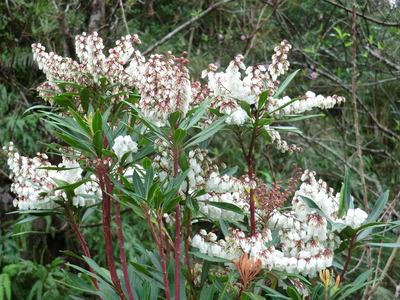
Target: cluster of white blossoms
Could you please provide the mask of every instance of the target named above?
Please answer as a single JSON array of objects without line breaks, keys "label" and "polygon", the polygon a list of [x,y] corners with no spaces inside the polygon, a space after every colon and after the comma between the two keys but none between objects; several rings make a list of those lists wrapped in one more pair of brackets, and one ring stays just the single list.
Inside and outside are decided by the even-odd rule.
[{"label": "cluster of white blossoms", "polygon": [[[114,139],[114,144],[112,147],[112,149],[118,158],[119,159],[121,159],[125,154],[130,153],[132,154],[137,152],[138,150],[137,143],[132,140],[131,136],[127,135],[122,136],[122,135]],[[127,157],[127,162],[131,162],[131,157]]]},{"label": "cluster of white blossoms", "polygon": [[359,208],[355,208],[357,209],[348,209],[345,217],[343,221],[344,224],[353,228],[357,228],[361,226],[368,217],[368,215],[366,212]]},{"label": "cluster of white blossoms", "polygon": [[[244,179],[238,179],[232,176],[226,175],[221,175],[217,165],[213,163],[208,154],[208,150],[204,149],[196,148],[189,151],[187,158],[188,162],[187,178],[182,184],[180,190],[183,195],[190,195],[199,190],[204,190],[205,193],[196,197],[198,201],[200,213],[212,219],[217,220],[221,218],[234,221],[239,221],[243,219],[243,215],[227,210],[218,207],[218,202],[232,204],[243,209],[248,207],[245,190],[249,183]],[[155,142],[157,153],[153,160],[153,166],[157,171],[157,175],[162,181],[167,178],[172,178],[173,170],[173,161],[171,158],[173,154],[168,143],[157,139]]]},{"label": "cluster of white blossoms", "polygon": [[[309,91],[303,96],[299,100],[293,101],[290,97],[286,96],[281,99],[275,99],[271,98],[267,104],[268,110],[275,115],[291,115],[300,114],[307,111],[311,110],[315,108],[327,109],[332,108],[337,104],[339,104],[345,101],[345,98],[340,96],[335,95],[326,97],[322,95],[317,95],[313,92]],[[287,103],[291,103],[284,107]],[[282,106],[283,108],[278,110]]]},{"label": "cluster of white blossoms", "polygon": [[[300,274],[312,277],[316,276],[319,271],[332,266],[334,250],[341,244],[340,236],[328,226],[328,221],[343,223],[354,228],[359,226],[367,219],[367,214],[360,209],[349,209],[343,219],[338,219],[339,199],[339,194],[334,194],[333,189],[329,188],[324,181],[315,179],[315,172],[306,170],[301,177],[302,184],[294,195],[291,209],[282,211],[275,209],[267,223],[263,222],[263,212],[258,209],[257,214],[261,217],[257,218],[259,231],[256,235],[246,237],[245,233],[238,230],[230,230],[229,235],[223,239],[217,240],[214,234],[207,233],[203,230],[192,238],[192,246],[198,248],[202,253],[231,260],[240,258],[245,252],[255,259],[260,259],[264,268]],[[305,204],[301,197],[306,197],[314,201],[314,202],[324,214],[322,216],[318,210],[309,207]],[[271,242],[271,233],[270,229],[275,231],[280,240],[273,246]]]},{"label": "cluster of white blossoms", "polygon": [[[132,46],[140,44],[140,40],[137,35],[127,35],[116,41],[116,47],[109,49],[109,54],[107,57],[103,51],[104,47],[102,38],[95,32],[91,34],[84,33],[75,37],[75,42],[76,54],[80,61],[75,61],[70,58],[60,56],[52,52],[45,52],[46,48],[39,43],[32,45],[33,57],[38,64],[39,68],[46,74],[47,81],[38,87],[40,95],[45,99],[51,101],[51,91],[59,92],[58,81],[77,83],[83,86],[97,86],[101,84],[100,78],[105,78],[111,83],[118,83],[118,85],[114,85],[112,92],[119,95],[119,99],[122,99],[128,95],[128,87],[134,87],[138,80],[139,69],[143,66],[145,60],[141,53]],[[130,62],[126,67],[129,60]]]},{"label": "cluster of white blossoms", "polygon": [[268,71],[270,74],[273,80],[276,80],[279,76],[284,74],[288,70],[290,65],[288,59],[288,54],[292,47],[287,40],[283,40],[280,44],[274,48],[274,54],[272,57],[272,61],[270,65],[268,67]]},{"label": "cluster of white blossoms", "polygon": [[[40,209],[50,209],[58,206],[55,200],[66,199],[65,193],[61,190],[56,190],[58,181],[69,185],[83,180],[82,175],[82,170],[77,162],[64,157],[62,162],[56,166],[51,164],[48,160],[47,155],[39,153],[33,158],[22,156],[17,152],[12,143],[10,144],[2,149],[7,150],[8,158],[7,162],[10,169],[10,177],[13,181],[11,187],[11,191],[17,196],[12,203],[21,210]],[[77,207],[91,205],[98,201],[101,193],[95,180],[93,176],[74,190],[74,195],[72,199],[73,205]]]},{"label": "cluster of white blossoms", "polygon": [[189,72],[185,65],[189,61],[182,57],[178,58],[169,53],[166,55],[158,55],[160,54],[151,55],[149,59],[142,67],[138,87],[141,97],[138,106],[146,116],[152,119],[155,124],[160,126],[165,125],[169,114],[179,110],[184,116],[189,108],[189,104],[193,101],[192,92],[192,86],[190,81]]},{"label": "cluster of white blossoms", "polygon": [[[218,168],[211,160],[206,149],[196,148],[188,152],[188,160],[187,181],[183,182],[180,190],[184,193],[190,194],[204,186],[209,175],[211,173],[218,170]],[[172,150],[167,142],[157,139],[155,142],[155,146],[157,153],[153,159],[153,165],[157,172],[158,176],[162,181],[169,177],[169,178],[173,178],[173,161],[171,158],[173,154]]]},{"label": "cluster of white blossoms", "polygon": [[280,133],[269,125],[264,126],[264,127],[269,134],[271,138],[272,143],[274,144],[277,149],[283,153],[287,152],[291,153],[296,152],[302,152],[303,150],[304,149],[294,144],[289,144],[284,140],[281,137]]},{"label": "cluster of white blossoms", "polygon": [[[225,220],[236,221],[240,221],[243,219],[243,215],[236,213],[232,211],[220,208],[216,206],[219,202],[236,205],[238,207],[242,209],[248,209],[248,201],[246,201],[246,195],[245,190],[248,184],[242,180],[231,176],[225,175],[221,176],[218,172],[212,172],[208,178],[205,187],[205,194],[198,197],[200,212],[213,220],[218,220],[221,218]],[[212,202],[217,203],[213,206]]]},{"label": "cluster of white blossoms", "polygon": [[262,260],[264,266],[270,267],[271,248],[266,246],[272,238],[269,229],[262,233],[258,233],[250,237],[246,237],[245,233],[236,229],[230,229],[229,235],[223,239],[218,240],[216,235],[213,232],[207,233],[203,228],[199,233],[194,236],[192,240],[192,246],[198,248],[200,252],[211,256],[223,258],[231,261],[239,258],[243,253],[247,253],[252,257]]},{"label": "cluster of white blossoms", "polygon": [[[270,84],[269,76],[264,65],[251,66],[247,68],[244,64],[242,55],[237,55],[230,63],[224,72],[216,72],[217,68],[214,64],[210,64],[208,70],[203,71],[202,76],[203,78],[207,77],[208,82],[207,83],[213,101],[212,106],[220,110],[220,112],[228,115],[227,123],[232,124],[241,125],[248,119],[248,115],[240,106],[239,101],[244,101],[250,104],[255,104],[257,101],[260,93],[265,90],[274,86]],[[242,80],[242,75],[241,70],[244,70],[245,75]]]}]

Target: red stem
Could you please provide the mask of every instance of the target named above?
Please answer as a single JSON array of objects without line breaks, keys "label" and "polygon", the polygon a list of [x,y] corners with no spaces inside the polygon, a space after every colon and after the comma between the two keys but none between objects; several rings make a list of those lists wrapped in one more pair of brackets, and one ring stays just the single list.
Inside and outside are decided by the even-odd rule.
[{"label": "red stem", "polygon": [[185,260],[188,270],[189,279],[192,284],[194,282],[193,279],[191,266],[189,252],[189,242],[190,230],[191,214],[189,210],[188,214],[188,218],[186,224],[186,229],[185,248]]},{"label": "red stem", "polygon": [[164,241],[162,227],[162,217],[160,213],[157,215],[157,219],[159,231],[159,243],[158,245],[161,263],[162,271],[163,275],[163,279],[166,297],[166,300],[170,300],[170,291],[168,278],[167,274],[167,270],[166,261],[164,253]]},{"label": "red stem", "polygon": [[[174,257],[175,261],[175,300],[180,300],[180,277],[181,267],[180,263],[181,249],[180,245],[181,245],[182,234],[181,233],[181,217],[180,204],[178,203],[175,208],[176,214],[175,219],[176,217],[175,228],[176,226],[175,241],[175,253]],[[174,147],[173,152],[173,167],[174,177],[178,176],[179,168],[179,149]]]},{"label": "red stem", "polygon": [[103,164],[99,164],[96,168],[97,173],[102,193],[103,203],[103,213],[102,217],[105,242],[106,250],[106,258],[112,281],[114,285],[117,292],[121,299],[125,299],[116,271],[113,254],[112,238],[110,225],[111,219],[111,202],[110,195],[112,192],[112,187],[111,183],[107,174],[107,167]]},{"label": "red stem", "polygon": [[340,282],[343,282],[344,277],[351,259],[352,252],[355,240],[356,240],[357,235],[354,235],[350,241],[349,245],[348,254],[346,258],[345,264],[342,271],[340,275]]},{"label": "red stem", "polygon": [[[78,224],[74,221],[72,215],[71,218],[71,225],[73,230],[78,238],[81,248],[83,252],[86,257],[91,258],[90,250],[88,246],[87,242],[79,228]],[[98,284],[96,279],[92,277],[92,281],[97,290],[98,288]],[[92,268],[89,267],[89,270],[94,273],[94,269],[93,271]]]},{"label": "red stem", "polygon": [[121,259],[122,268],[124,279],[125,284],[128,294],[128,299],[130,300],[134,300],[134,298],[132,288],[130,284],[127,267],[127,263],[124,246],[124,240],[122,226],[121,218],[120,207],[119,203],[117,201],[113,201],[114,205],[115,213],[115,217],[117,228],[117,232],[118,242],[119,252]]}]

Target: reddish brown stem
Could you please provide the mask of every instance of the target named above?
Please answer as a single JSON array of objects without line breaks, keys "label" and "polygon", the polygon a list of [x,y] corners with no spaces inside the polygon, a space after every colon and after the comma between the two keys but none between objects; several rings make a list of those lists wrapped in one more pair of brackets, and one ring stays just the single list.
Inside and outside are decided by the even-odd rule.
[{"label": "reddish brown stem", "polygon": [[167,269],[165,256],[164,251],[164,245],[163,232],[162,228],[163,228],[161,212],[157,216],[157,220],[159,232],[159,245],[158,245],[161,263],[162,271],[163,275],[163,279],[166,297],[166,300],[170,300],[170,294],[169,283],[167,273]]},{"label": "reddish brown stem", "polygon": [[188,270],[188,276],[191,283],[193,284],[193,279],[191,266],[189,252],[189,244],[190,230],[191,214],[189,210],[188,215],[188,216],[185,228],[186,229],[185,248],[185,262],[187,266]]},{"label": "reddish brown stem", "polygon": [[[79,225],[74,221],[72,215],[71,217],[71,224],[72,228],[78,239],[83,253],[86,257],[91,258],[90,250],[88,246],[87,242],[83,235],[83,234],[80,230]],[[98,284],[96,279],[92,277],[92,281],[97,290],[98,288]],[[89,267],[89,270],[94,273],[94,269],[93,271],[92,268]]]},{"label": "reddish brown stem", "polygon": [[113,254],[112,237],[110,225],[111,221],[111,200],[110,196],[112,192],[112,187],[111,183],[107,174],[107,167],[101,162],[96,168],[97,174],[99,179],[100,187],[102,192],[103,204],[103,213],[102,217],[106,251],[106,258],[112,281],[115,287],[116,291],[121,299],[125,299],[116,271]]},{"label": "reddish brown stem", "polygon": [[[180,277],[181,267],[180,263],[181,249],[180,244],[181,246],[181,216],[180,205],[178,202],[175,209],[175,215],[176,220],[175,225],[176,229],[175,236],[175,253],[174,257],[175,261],[175,300],[180,300]],[[173,152],[173,167],[174,177],[178,176],[179,168],[179,149],[174,147]]]},{"label": "reddish brown stem", "polygon": [[165,243],[166,253],[166,257],[169,261],[170,258],[171,246],[168,235],[167,234],[163,235],[165,236]]},{"label": "reddish brown stem", "polygon": [[[163,231],[162,228],[163,228],[162,219],[161,213],[158,213],[157,216],[158,234],[157,232],[155,227],[154,227],[149,214],[148,212],[148,208],[143,208],[144,213],[146,220],[149,224],[152,235],[155,242],[159,251],[160,258],[162,271],[163,275],[163,280],[165,291],[166,296],[166,300],[170,300],[170,294],[169,283],[167,275],[166,256],[165,258],[164,247]],[[167,248],[167,253],[169,252],[168,241],[166,242]]]},{"label": "reddish brown stem", "polygon": [[114,200],[115,217],[117,228],[118,245],[121,261],[125,285],[128,293],[128,299],[130,300],[134,300],[134,298],[132,288],[130,284],[127,267],[127,263],[124,246],[124,241],[122,225],[121,219],[120,206],[118,202]]},{"label": "reddish brown stem", "polygon": [[352,252],[354,245],[355,239],[356,241],[356,236],[354,236],[350,241],[349,245],[348,254],[346,258],[345,264],[342,271],[340,275],[340,282],[343,282],[344,277],[351,259]]}]

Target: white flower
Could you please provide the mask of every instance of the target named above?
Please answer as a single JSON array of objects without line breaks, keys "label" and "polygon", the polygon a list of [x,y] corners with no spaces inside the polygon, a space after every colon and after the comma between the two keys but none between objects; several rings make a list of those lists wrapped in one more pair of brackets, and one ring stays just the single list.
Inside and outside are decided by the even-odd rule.
[{"label": "white flower", "polygon": [[133,141],[131,137],[128,135],[124,135],[126,136],[119,136],[114,140],[114,144],[112,148],[115,153],[120,160],[126,153],[136,153],[138,149],[137,144],[137,143]]},{"label": "white flower", "polygon": [[368,215],[366,212],[359,208],[355,208],[357,209],[348,209],[347,213],[345,217],[345,224],[353,228],[357,228],[358,227],[367,219]]},{"label": "white flower", "polygon": [[226,123],[236,125],[240,125],[244,124],[248,117],[247,113],[241,108],[239,108],[230,114],[226,120]]}]

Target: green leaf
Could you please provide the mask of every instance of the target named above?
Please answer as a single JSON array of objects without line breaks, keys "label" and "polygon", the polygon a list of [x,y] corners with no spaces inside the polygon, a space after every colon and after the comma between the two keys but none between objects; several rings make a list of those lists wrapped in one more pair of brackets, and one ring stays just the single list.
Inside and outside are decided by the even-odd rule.
[{"label": "green leaf", "polygon": [[87,144],[81,141],[79,141],[74,137],[70,135],[61,133],[58,133],[58,137],[60,138],[66,143],[70,146],[76,149],[78,149],[88,153],[95,154],[95,153],[91,147]]},{"label": "green leaf", "polygon": [[200,294],[199,299],[215,299],[214,296],[216,292],[216,288],[215,290],[214,286],[213,286],[208,285],[203,287]]},{"label": "green leaf", "polygon": [[400,243],[377,243],[371,242],[373,243],[368,243],[369,246],[375,247],[392,248],[400,248]]},{"label": "green leaf", "polygon": [[288,122],[293,123],[291,122],[296,122],[308,119],[315,118],[321,118],[325,117],[325,114],[321,114],[323,113],[319,114],[315,114],[300,116],[296,116],[290,117],[286,119],[279,119],[279,123],[283,123]]},{"label": "green leaf", "polygon": [[299,294],[292,286],[288,286],[286,292],[287,290],[287,294],[292,298],[290,299],[297,300],[301,300],[301,298]]},{"label": "green leaf", "polygon": [[279,111],[295,102],[299,100],[299,98],[294,98],[296,99],[293,99],[289,101],[277,108],[271,112],[269,112],[269,115],[275,114],[274,113]]},{"label": "green leaf", "polygon": [[282,93],[294,78],[300,70],[299,68],[298,70],[297,70],[290,74],[278,88],[273,97],[276,98]]},{"label": "green leaf", "polygon": [[80,90],[80,100],[82,107],[85,113],[88,109],[89,105],[89,89],[86,87]]},{"label": "green leaf", "polygon": [[205,129],[200,132],[189,140],[186,144],[184,148],[185,149],[186,149],[192,146],[197,145],[213,136],[214,135],[225,126],[225,120],[227,116],[223,116],[218,120],[210,125]]},{"label": "green leaf", "polygon": [[305,204],[310,208],[316,210],[317,214],[318,213],[326,219],[328,224],[327,223],[328,229],[334,230],[333,231],[341,229],[346,226],[344,224],[340,223],[333,222],[330,217],[325,214],[313,200],[305,196],[300,195],[300,197]]},{"label": "green leaf", "polygon": [[166,198],[163,204],[163,212],[168,213],[174,210],[179,203],[182,199],[180,196],[175,196],[177,197],[172,197]]},{"label": "green leaf", "polygon": [[186,136],[187,133],[186,130],[179,128],[178,127],[175,131],[172,139],[174,143],[175,146],[182,144],[183,141]]},{"label": "green leaf", "polygon": [[59,94],[61,95],[57,95],[52,98],[55,103],[60,106],[66,108],[71,108],[75,110],[76,110],[75,104],[73,102],[70,97],[66,96],[67,95]]},{"label": "green leaf", "polygon": [[223,219],[220,218],[218,221],[220,226],[220,228],[222,232],[225,235],[223,236],[227,236],[229,235],[228,228],[227,224],[226,223]]},{"label": "green leaf", "polygon": [[136,193],[137,193],[143,197],[145,197],[145,188],[142,181],[141,177],[139,175],[135,169],[132,176],[133,185]]},{"label": "green leaf", "polygon": [[151,167],[152,163],[151,159],[147,157],[145,157],[142,161],[142,165],[144,169],[149,169]]},{"label": "green leaf", "polygon": [[271,288],[266,286],[262,284],[260,284],[256,286],[258,286],[263,289],[263,290],[267,292],[266,296],[271,296],[272,298],[270,299],[279,299],[290,300],[292,299],[288,297]]},{"label": "green leaf", "polygon": [[231,203],[223,202],[217,202],[209,201],[205,201],[206,204],[217,207],[221,209],[228,210],[236,213],[239,214],[243,215],[244,214],[242,210],[242,209],[235,205]]},{"label": "green leaf", "polygon": [[88,265],[96,274],[100,276],[107,282],[111,284],[112,284],[112,282],[110,274],[107,269],[102,268],[92,259],[88,257],[84,256],[83,257],[83,258]]},{"label": "green leaf", "polygon": [[92,129],[95,134],[98,131],[102,131],[102,116],[100,112],[98,111],[96,111],[93,117],[92,124]]},{"label": "green leaf", "polygon": [[259,96],[258,104],[258,108],[259,110],[263,108],[267,100],[269,95],[269,91],[267,90],[265,91],[263,91]]},{"label": "green leaf", "polygon": [[273,123],[274,119],[270,118],[263,118],[257,121],[257,126],[262,126],[269,125]]},{"label": "green leaf", "polygon": [[351,195],[350,196],[351,191],[350,180],[350,173],[348,169],[346,168],[344,179],[344,181],[342,185],[340,193],[339,202],[338,217],[341,218],[344,216],[349,208],[350,199]]},{"label": "green leaf", "polygon": [[72,109],[69,109],[70,114],[72,115],[74,119],[78,124],[81,129],[85,132],[90,135],[91,133],[90,127],[89,127],[87,123],[77,112]]},{"label": "green leaf", "polygon": [[171,113],[168,117],[168,121],[171,127],[173,128],[178,124],[179,120],[181,117],[181,112],[179,111],[178,111]]},{"label": "green leaf", "polygon": [[366,223],[372,222],[377,220],[381,214],[387,203],[389,196],[389,191],[387,190],[377,199],[371,212],[365,222]]},{"label": "green leaf", "polygon": [[209,106],[211,102],[211,98],[208,98],[202,102],[200,106],[194,109],[194,113],[189,112],[186,117],[182,122],[180,126],[182,128],[187,130],[191,128],[195,125],[196,125],[206,112],[208,107]]},{"label": "green leaf", "polygon": [[95,132],[93,138],[93,146],[97,154],[100,158],[102,154],[103,144],[103,138],[102,131],[100,130],[96,131]]},{"label": "green leaf", "polygon": [[243,292],[241,298],[241,300],[265,300],[265,298],[250,292]]},{"label": "green leaf", "polygon": [[56,183],[57,187],[53,190],[74,190],[83,184],[89,181],[91,180],[89,179],[83,179],[79,181],[72,183],[71,183],[61,180],[54,178],[51,179]]},{"label": "green leaf", "polygon": [[183,151],[179,156],[179,167],[180,167],[182,171],[184,171],[188,170],[190,166],[189,167],[189,162],[188,162],[186,154]]},{"label": "green leaf", "polygon": [[189,253],[198,258],[202,259],[206,261],[220,263],[226,263],[231,261],[221,258],[217,257],[213,257],[199,252],[189,252]]},{"label": "green leaf", "polygon": [[244,101],[240,101],[239,104],[243,110],[247,113],[248,116],[251,116],[251,108],[250,104]]}]

